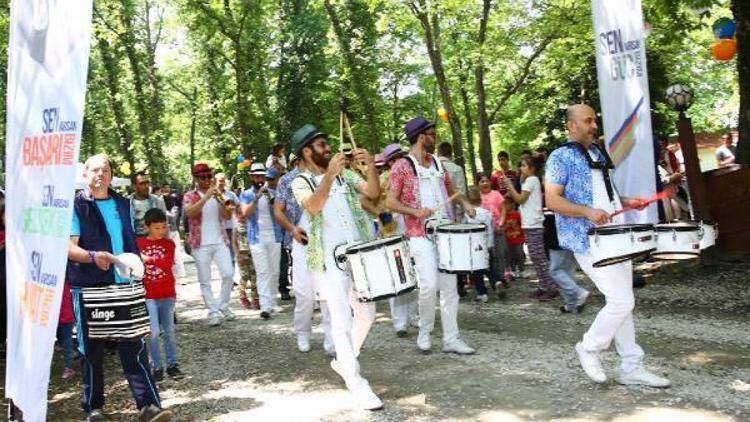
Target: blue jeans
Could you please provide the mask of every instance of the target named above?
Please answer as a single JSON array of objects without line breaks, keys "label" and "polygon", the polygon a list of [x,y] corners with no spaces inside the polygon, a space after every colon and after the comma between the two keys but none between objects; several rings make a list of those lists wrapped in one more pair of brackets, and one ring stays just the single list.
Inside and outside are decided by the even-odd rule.
[{"label": "blue jeans", "polygon": [[56,335],[57,339],[60,343],[63,353],[64,368],[72,368],[72,356],[73,352],[72,347],[72,339],[73,323],[62,323],[58,325]]},{"label": "blue jeans", "polygon": [[164,369],[160,349],[160,332],[163,338],[167,367],[172,367],[177,363],[174,327],[174,320],[175,298],[166,298],[164,299],[146,299],[146,304],[149,314],[151,330],[149,349],[154,370]]},{"label": "blue jeans", "polygon": [[575,310],[579,297],[585,290],[578,285],[575,280],[575,275],[576,261],[573,252],[566,250],[561,250],[549,249],[549,257],[550,275],[555,282],[559,287],[563,296],[566,310]]}]

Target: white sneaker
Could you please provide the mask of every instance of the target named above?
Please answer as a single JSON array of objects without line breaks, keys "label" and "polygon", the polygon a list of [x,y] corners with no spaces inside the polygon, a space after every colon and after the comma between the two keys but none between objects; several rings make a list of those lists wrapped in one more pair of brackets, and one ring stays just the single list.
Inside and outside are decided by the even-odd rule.
[{"label": "white sneaker", "polygon": [[221,311],[223,318],[228,321],[232,321],[236,319],[236,315],[229,309],[228,308],[226,309]]},{"label": "white sneaker", "polygon": [[585,350],[581,342],[576,344],[575,349],[578,355],[581,366],[588,377],[593,381],[597,383],[604,383],[606,380],[606,375],[603,369],[599,358],[598,353]]},{"label": "white sneaker", "polygon": [[459,339],[457,339],[449,343],[444,343],[442,351],[445,353],[455,353],[461,355],[467,355],[474,354],[475,350]]},{"label": "white sneaker", "polygon": [[334,359],[331,360],[330,365],[333,370],[343,379],[346,380],[346,379],[343,374],[343,367],[342,369],[338,360],[334,358]]},{"label": "white sneaker", "polygon": [[217,326],[221,324],[222,323],[222,319],[221,316],[217,315],[216,315],[209,317],[207,321],[209,326]]},{"label": "white sneaker", "polygon": [[659,388],[666,388],[671,385],[670,381],[651,372],[642,366],[640,366],[635,369],[626,373],[619,369],[616,379],[617,382],[624,385],[642,385]]},{"label": "white sneaker", "polygon": [[486,294],[482,294],[484,295],[477,295],[476,300],[477,302],[486,303],[487,303],[488,299],[488,295]]},{"label": "white sneaker", "polygon": [[383,403],[378,397],[372,390],[368,384],[363,384],[354,389],[350,390],[358,404],[362,409],[369,410],[377,410],[383,408]]},{"label": "white sneaker", "polygon": [[417,340],[417,345],[420,350],[425,353],[431,351],[431,344],[430,333],[426,331],[420,331]]},{"label": "white sneaker", "polygon": [[274,313],[282,313],[284,310],[284,308],[280,306],[276,305],[271,308],[271,311]]},{"label": "white sneaker", "polygon": [[308,339],[306,339],[298,337],[297,340],[298,350],[303,353],[308,353],[311,349],[310,343]]},{"label": "white sneaker", "polygon": [[583,306],[586,302],[590,294],[590,291],[583,289],[583,290],[579,295],[576,305],[577,308]]}]

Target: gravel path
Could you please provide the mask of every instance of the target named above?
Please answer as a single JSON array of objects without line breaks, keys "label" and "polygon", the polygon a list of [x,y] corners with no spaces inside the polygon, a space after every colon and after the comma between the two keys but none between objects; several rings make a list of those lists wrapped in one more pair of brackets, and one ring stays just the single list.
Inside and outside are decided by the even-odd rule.
[{"label": "gravel path", "polygon": [[[166,380],[159,385],[163,403],[179,414],[179,420],[246,421],[354,421],[515,420],[714,421],[750,421],[750,264],[725,264],[712,271],[703,270],[694,262],[668,265],[642,264],[638,268],[648,276],[648,286],[637,291],[636,324],[639,341],[646,350],[649,368],[669,376],[674,386],[665,390],[620,386],[611,381],[597,386],[585,379],[572,349],[602,305],[602,297],[596,292],[582,315],[560,315],[558,303],[533,303],[524,297],[536,280],[517,281],[508,291],[507,299],[475,304],[472,293],[462,300],[459,319],[463,339],[478,349],[477,355],[464,357],[439,353],[424,355],[416,352],[416,329],[405,339],[396,338],[391,325],[387,303],[378,304],[378,316],[361,357],[363,372],[387,406],[382,411],[368,412],[355,409],[342,383],[328,366],[328,359],[322,352],[322,333],[317,323],[312,352],[299,354],[291,324],[292,303],[285,303],[286,312],[264,322],[256,311],[242,311],[237,300],[232,305],[239,318],[216,328],[208,327],[192,265],[188,285],[178,287],[178,347],[180,366],[188,376],[182,381]],[[55,359],[50,388],[49,420],[80,420],[78,381],[62,383],[60,359]],[[115,355],[107,359],[107,412],[110,420],[136,420],[136,410]],[[603,354],[605,366],[612,373],[617,361],[613,351]],[[438,349],[439,337],[433,337],[433,350]]]}]

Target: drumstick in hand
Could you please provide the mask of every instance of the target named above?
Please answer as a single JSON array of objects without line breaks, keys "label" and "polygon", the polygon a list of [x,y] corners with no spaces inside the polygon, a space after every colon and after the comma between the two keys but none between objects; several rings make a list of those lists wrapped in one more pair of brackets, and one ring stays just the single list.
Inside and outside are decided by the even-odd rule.
[{"label": "drumstick in hand", "polygon": [[[669,192],[665,190],[656,194],[644,202],[642,205],[645,206],[665,198],[669,195]],[[622,213],[636,209],[636,207],[632,206],[628,206],[621,209],[611,214],[610,213],[610,218],[614,217]]]}]

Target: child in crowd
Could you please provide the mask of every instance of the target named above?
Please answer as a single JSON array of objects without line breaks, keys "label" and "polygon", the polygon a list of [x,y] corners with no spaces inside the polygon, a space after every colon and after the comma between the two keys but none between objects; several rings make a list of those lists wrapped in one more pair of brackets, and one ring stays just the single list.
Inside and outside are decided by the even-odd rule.
[{"label": "child in crowd", "polygon": [[[487,246],[492,256],[493,251],[494,239],[492,216],[491,212],[482,207],[482,197],[478,187],[472,187],[468,190],[467,199],[475,208],[475,214],[474,218],[467,215],[463,216],[467,223],[484,224],[487,228]],[[488,302],[487,289],[484,280],[484,273],[473,273],[471,277],[477,295],[476,300],[483,303]],[[491,281],[494,285],[494,281],[491,278]]]},{"label": "child in crowd", "polygon": [[[251,256],[246,222],[241,216],[241,207],[236,207],[236,217],[237,221],[232,230],[232,243],[233,247],[236,252],[237,261],[237,265],[240,271],[239,288],[239,295],[241,304],[246,309],[260,310],[260,305],[255,276],[255,270]],[[248,299],[247,287],[249,281],[250,287],[250,293]]]},{"label": "child in crowd", "polygon": [[512,278],[520,277],[525,268],[525,261],[526,257],[524,251],[525,235],[522,227],[521,214],[516,208],[517,204],[509,194],[505,198],[504,206],[506,210],[505,232],[507,243],[506,265],[505,277],[506,281]]},{"label": "child in crowd", "polygon": [[549,272],[549,263],[545,252],[543,224],[544,220],[541,182],[538,176],[542,170],[543,165],[539,157],[524,157],[521,161],[521,172],[525,178],[521,187],[521,193],[514,187],[510,181],[506,182],[507,194],[520,204],[521,224],[528,243],[528,249],[536,273],[539,280],[540,287],[531,293],[528,297],[542,301],[548,301],[560,296],[557,287]]},{"label": "child in crowd", "polygon": [[[492,214],[493,243],[491,249],[491,262],[490,272],[492,285],[496,288],[498,281],[507,288],[503,275],[506,266],[505,262],[506,246],[504,227],[506,216],[506,211],[504,205],[504,196],[492,188],[488,177],[482,173],[478,173],[476,179],[477,184],[481,197],[481,206]],[[498,289],[498,295],[504,295]]]},{"label": "child in crowd", "polygon": [[151,329],[149,350],[151,356],[154,379],[158,381],[164,380],[164,363],[162,359],[160,344],[160,334],[163,339],[166,361],[166,372],[171,378],[180,379],[183,375],[178,366],[177,361],[174,322],[176,292],[175,287],[175,280],[172,270],[175,254],[175,243],[167,237],[168,233],[167,217],[165,212],[157,208],[152,208],[145,212],[144,220],[147,230],[147,235],[136,239],[138,248],[141,252],[141,257],[145,265],[144,283],[146,303],[149,315]]},{"label": "child in crowd", "polygon": [[63,382],[73,378],[74,372],[72,365],[73,356],[72,337],[73,325],[75,320],[73,310],[70,283],[67,279],[64,283],[59,319],[56,336],[62,350],[64,366],[62,376]]}]

